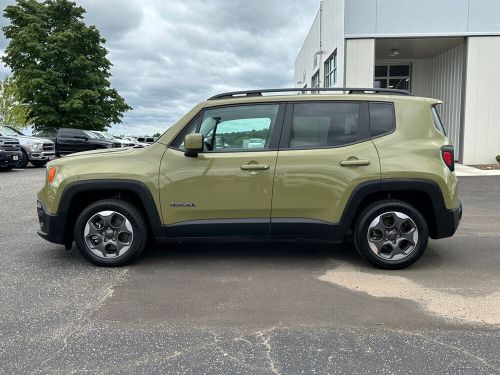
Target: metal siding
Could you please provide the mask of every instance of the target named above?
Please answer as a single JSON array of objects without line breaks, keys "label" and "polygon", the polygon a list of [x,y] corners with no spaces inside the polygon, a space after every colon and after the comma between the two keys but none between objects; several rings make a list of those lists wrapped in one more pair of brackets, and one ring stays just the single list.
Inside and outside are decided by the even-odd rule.
[{"label": "metal siding", "polygon": [[438,55],[428,60],[422,64],[424,68],[420,73],[421,77],[416,76],[414,79],[422,79],[425,83],[418,89],[422,92],[414,92],[419,95],[427,96],[439,99],[444,102],[440,109],[440,114],[442,119],[450,141],[456,147],[456,155],[459,156],[461,152],[460,147],[460,130],[462,106],[463,72],[463,62],[464,46],[462,44]]},{"label": "metal siding", "polygon": [[445,102],[440,107],[439,111],[450,141],[456,148],[456,157],[460,156],[460,132],[462,105],[464,46],[465,45],[461,44],[431,58],[425,59],[404,60],[400,59],[384,60],[377,60],[377,63],[389,63],[393,64],[398,63],[410,63],[412,66],[412,94],[419,96],[436,98]]},{"label": "metal siding", "polygon": [[320,82],[322,87],[324,84],[324,62],[337,48],[337,82],[335,86],[340,87],[343,85],[342,78],[344,74],[344,0],[324,0],[321,24],[322,54],[318,56],[318,65],[313,68],[314,54],[320,50],[320,13],[317,14],[309,32],[296,60],[295,65],[295,83],[302,80],[304,70],[306,78],[305,83],[297,86],[302,86],[306,83],[309,88],[311,85],[311,79],[315,72],[320,68]]},{"label": "metal siding", "polygon": [[303,86],[307,83],[308,88],[311,86],[311,79],[318,68],[313,66],[313,61],[314,55],[319,49],[319,10],[303,45],[296,59],[295,66],[295,84],[298,82],[303,80],[304,73],[305,71],[305,82],[297,86]]}]

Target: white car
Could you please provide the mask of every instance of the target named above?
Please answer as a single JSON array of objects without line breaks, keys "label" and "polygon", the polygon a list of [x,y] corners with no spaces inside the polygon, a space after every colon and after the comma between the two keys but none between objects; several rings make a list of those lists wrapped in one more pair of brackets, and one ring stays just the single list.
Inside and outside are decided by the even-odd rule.
[{"label": "white car", "polygon": [[264,140],[256,138],[249,139],[247,147],[250,148],[254,149],[257,148],[263,148],[265,147],[265,143]]}]

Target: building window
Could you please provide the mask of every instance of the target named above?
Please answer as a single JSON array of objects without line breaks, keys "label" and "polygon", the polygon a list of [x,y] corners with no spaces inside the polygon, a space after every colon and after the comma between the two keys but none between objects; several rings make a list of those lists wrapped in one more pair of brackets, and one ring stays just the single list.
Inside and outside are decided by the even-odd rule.
[{"label": "building window", "polygon": [[319,70],[312,76],[311,81],[311,87],[314,88],[319,88],[320,86],[319,77],[320,73]]},{"label": "building window", "polygon": [[336,84],[337,80],[337,48],[333,53],[326,61],[324,64],[324,87],[329,88],[327,87],[332,87]]},{"label": "building window", "polygon": [[377,64],[375,67],[375,73],[374,88],[384,88],[397,89],[402,90],[411,91],[411,64]]}]

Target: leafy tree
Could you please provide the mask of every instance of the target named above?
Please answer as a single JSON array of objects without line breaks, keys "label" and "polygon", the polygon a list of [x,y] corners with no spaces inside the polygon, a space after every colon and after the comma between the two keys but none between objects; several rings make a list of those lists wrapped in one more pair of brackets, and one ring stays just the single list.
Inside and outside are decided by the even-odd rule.
[{"label": "leafy tree", "polygon": [[18,0],[16,5],[7,6],[4,11],[4,16],[10,20],[10,25],[3,27],[4,36],[10,41],[2,59],[11,69],[18,88],[20,100],[30,107],[27,116],[37,130],[66,127],[96,130],[104,130],[112,123],[120,123],[124,112],[131,109],[115,89],[111,88],[109,80],[111,64],[107,57],[107,51],[102,45],[106,42],[94,26],[88,26],[82,21],[85,10],[69,0],[47,0],[40,2],[36,0]]},{"label": "leafy tree", "polygon": [[27,107],[19,102],[19,95],[16,84],[11,77],[7,77],[2,81],[0,81],[0,125],[10,125],[20,129],[24,128],[29,124]]},{"label": "leafy tree", "polygon": [[161,136],[161,133],[158,132],[154,134],[153,137],[157,138]]}]

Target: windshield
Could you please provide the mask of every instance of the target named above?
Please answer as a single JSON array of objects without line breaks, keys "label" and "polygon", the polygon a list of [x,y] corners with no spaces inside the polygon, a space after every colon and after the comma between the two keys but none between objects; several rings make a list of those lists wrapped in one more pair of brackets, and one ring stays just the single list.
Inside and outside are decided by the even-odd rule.
[{"label": "windshield", "polygon": [[23,136],[24,134],[19,131],[9,127],[2,127],[1,129],[3,133],[7,136],[19,136],[19,135]]},{"label": "windshield", "polygon": [[97,139],[100,138],[98,135],[93,132],[89,131],[84,131],[85,134],[89,136],[89,138],[93,139]]}]

